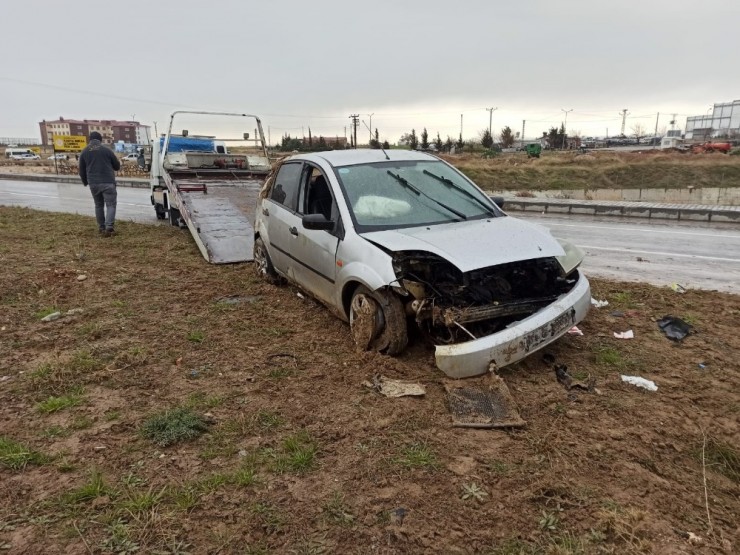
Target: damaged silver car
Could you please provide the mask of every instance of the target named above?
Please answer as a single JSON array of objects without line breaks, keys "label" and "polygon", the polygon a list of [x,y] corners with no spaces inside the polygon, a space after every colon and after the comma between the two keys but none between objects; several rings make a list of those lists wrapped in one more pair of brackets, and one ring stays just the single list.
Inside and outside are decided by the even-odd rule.
[{"label": "damaged silver car", "polygon": [[254,256],[259,273],[274,283],[286,278],[329,307],[340,318],[348,322],[357,347],[393,355],[401,353],[408,344],[409,326],[415,326],[435,346],[436,365],[449,376],[459,378],[483,374],[492,362],[497,368],[512,364],[560,337],[587,315],[591,298],[589,284],[578,268],[584,255],[575,246],[556,240],[545,228],[510,217],[460,171],[434,156],[411,151],[353,150],[296,155],[282,161],[267,180],[257,205]]}]

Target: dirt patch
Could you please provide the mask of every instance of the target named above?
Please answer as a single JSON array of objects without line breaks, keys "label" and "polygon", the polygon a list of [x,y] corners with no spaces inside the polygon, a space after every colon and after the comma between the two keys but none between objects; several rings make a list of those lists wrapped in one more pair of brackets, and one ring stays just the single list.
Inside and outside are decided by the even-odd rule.
[{"label": "dirt patch", "polygon": [[[446,405],[445,378],[434,366],[432,349],[413,338],[408,351],[396,358],[354,351],[348,326],[290,287],[276,287],[260,282],[251,265],[211,266],[204,262],[188,234],[176,229],[121,222],[118,237],[101,239],[91,218],[0,207],[0,436],[26,447],[0,464],[0,544],[11,553],[147,552],[446,553],[712,553],[740,546],[738,461],[740,398],[738,296],[702,291],[675,292],[667,288],[593,280],[594,297],[610,301],[580,324],[584,336],[567,336],[548,349],[557,364],[565,364],[574,381],[594,381],[597,391],[567,390],[539,354],[501,372],[527,427],[508,431],[455,429]],[[162,448],[142,436],[140,428],[150,416],[175,407],[189,407],[207,422],[208,431],[191,441]],[[388,399],[361,385],[376,374],[423,384],[426,397]],[[677,343],[667,340],[655,322],[668,313],[685,319],[698,332]],[[644,376],[659,385],[656,393],[622,383],[620,374]],[[51,310],[84,312],[44,324],[39,319]],[[633,329],[633,340],[615,340],[612,332]],[[700,544],[689,543],[689,531],[703,538]]]}]

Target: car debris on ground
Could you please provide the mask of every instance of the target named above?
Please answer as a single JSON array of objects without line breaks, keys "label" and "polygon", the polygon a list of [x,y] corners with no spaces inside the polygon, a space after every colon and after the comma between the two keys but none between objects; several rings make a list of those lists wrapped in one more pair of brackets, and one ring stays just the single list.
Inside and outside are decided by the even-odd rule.
[{"label": "car debris on ground", "polygon": [[601,308],[609,305],[609,304],[608,300],[598,300],[592,297],[591,300],[591,305],[595,307],[596,308]]},{"label": "car debris on ground", "polygon": [[679,342],[683,340],[688,335],[695,332],[693,327],[682,319],[669,315],[665,315],[662,319],[658,320],[657,324],[666,337],[674,341]]},{"label": "car debris on ground", "polygon": [[670,288],[674,291],[681,294],[685,293],[687,290],[687,288],[677,283],[670,284]]},{"label": "car debris on ground", "polygon": [[633,339],[634,337],[634,333],[631,329],[624,332],[613,332],[614,337],[618,339]]},{"label": "car debris on ground", "polygon": [[638,376],[634,376],[620,375],[623,382],[625,382],[638,387],[643,388],[649,391],[657,391],[658,387],[654,382]]},{"label": "car debris on ground", "polygon": [[444,384],[452,417],[452,425],[456,427],[493,429],[498,428],[524,427],[527,423],[521,417],[518,411],[514,400],[503,378],[492,372],[479,378],[466,379],[464,387],[460,381],[449,381]]},{"label": "car debris on ground", "polygon": [[376,391],[385,397],[394,398],[406,396],[413,396],[415,397],[424,396],[426,392],[423,385],[416,383],[392,379],[384,376],[374,375],[371,381],[362,382],[365,386]]}]

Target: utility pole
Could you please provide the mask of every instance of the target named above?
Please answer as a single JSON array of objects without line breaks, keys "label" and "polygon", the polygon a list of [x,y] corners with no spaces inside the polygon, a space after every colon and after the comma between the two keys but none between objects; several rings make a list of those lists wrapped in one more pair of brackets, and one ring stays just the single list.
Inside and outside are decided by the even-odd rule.
[{"label": "utility pole", "polygon": [[370,132],[369,140],[372,141],[372,116],[375,114],[373,113],[372,113],[368,115],[369,119],[369,128],[368,128]]},{"label": "utility pole", "polygon": [[658,112],[656,117],[656,121],[654,134],[653,138],[651,142],[653,142],[653,148],[657,148],[657,144],[655,144],[655,137],[657,137],[658,130],[659,120],[660,113]]},{"label": "utility pole", "polygon": [[524,138],[525,130],[526,120],[523,120],[522,127],[522,132],[520,144],[520,147],[523,148]]},{"label": "utility pole", "polygon": [[461,120],[460,135],[462,139],[463,129],[463,114],[461,114]]},{"label": "utility pole", "polygon": [[487,111],[489,111],[489,134],[492,138],[492,113],[497,110],[497,107],[492,107],[490,108],[486,108]]},{"label": "utility pole", "polygon": [[359,121],[359,114],[354,114],[349,116],[349,117],[352,121],[352,126],[351,137],[353,137],[354,147],[356,150],[357,146],[357,129]]},{"label": "utility pole", "polygon": [[566,109],[561,109],[565,114],[565,120],[563,126],[564,131],[563,138],[561,146],[561,149],[564,149],[565,145],[565,142],[567,134],[567,119],[568,113],[573,111],[575,109],[564,110]]},{"label": "utility pole", "polygon": [[271,145],[271,132],[269,124],[268,127],[268,146]]},{"label": "utility pole", "polygon": [[625,107],[620,113],[622,115],[621,136],[624,137],[625,126],[626,122],[626,116],[628,115],[628,111]]}]

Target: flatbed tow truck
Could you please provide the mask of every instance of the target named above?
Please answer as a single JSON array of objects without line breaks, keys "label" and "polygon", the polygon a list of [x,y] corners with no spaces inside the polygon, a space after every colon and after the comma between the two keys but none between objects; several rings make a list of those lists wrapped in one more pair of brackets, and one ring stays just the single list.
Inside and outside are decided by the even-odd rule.
[{"label": "flatbed tow truck", "polygon": [[[176,111],[171,114],[168,130],[165,136],[154,141],[152,148],[151,175],[151,201],[158,219],[168,219],[173,226],[188,228],[204,258],[214,264],[245,262],[253,260],[254,220],[254,207],[263,179],[271,170],[260,117],[248,114],[194,111]],[[214,136],[192,136],[184,129],[180,135],[173,135],[174,118],[185,115],[224,116],[254,120],[256,137],[250,139],[248,132],[241,138],[218,139]],[[231,142],[246,143],[250,146],[239,153],[231,152],[226,144]]]}]

